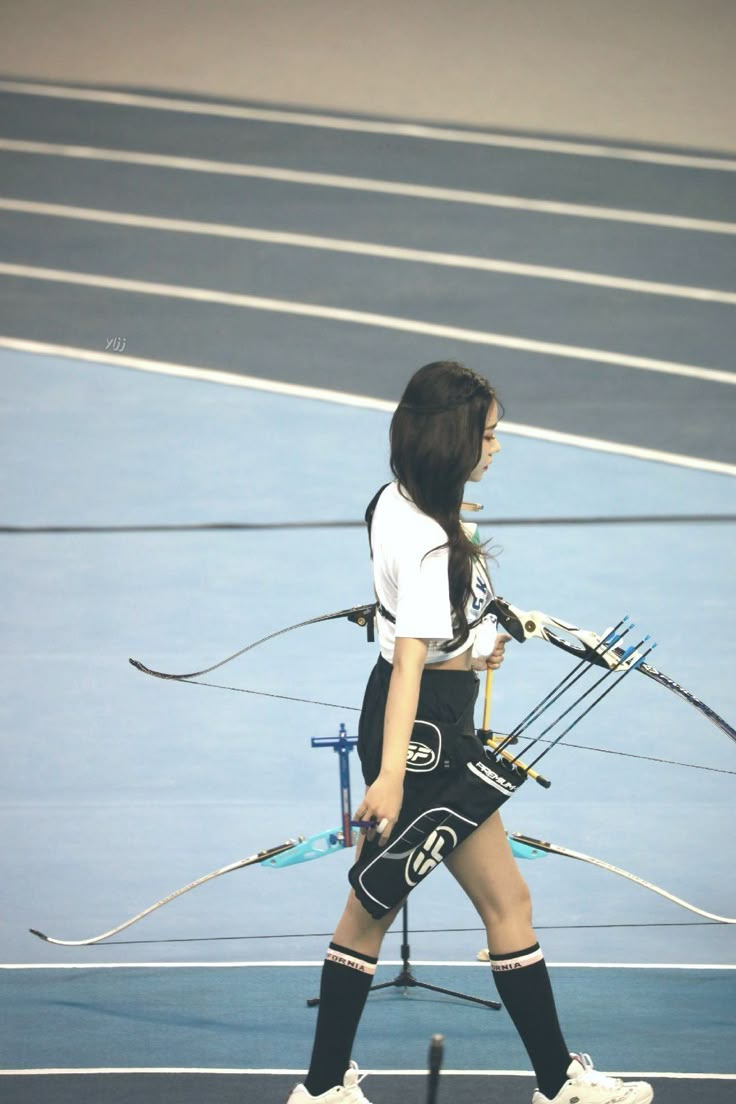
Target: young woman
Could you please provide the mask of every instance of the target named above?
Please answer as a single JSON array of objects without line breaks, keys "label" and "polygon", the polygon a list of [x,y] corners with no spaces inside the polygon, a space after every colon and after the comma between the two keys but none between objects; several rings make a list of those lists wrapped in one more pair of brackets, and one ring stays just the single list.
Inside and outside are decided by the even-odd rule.
[{"label": "young woman", "polygon": [[357,860],[349,875],[352,889],[324,961],[316,1035],[308,1076],[292,1093],[287,1104],[369,1104],[358,1083],[363,1079],[351,1057],[352,1045],[375,970],[383,938],[409,891],[442,860],[471,900],[486,927],[491,966],[497,990],[524,1043],[539,1083],[532,1104],[649,1104],[654,1093],[644,1082],[626,1083],[595,1072],[588,1057],[571,1054],[561,1033],[545,961],[531,924],[531,901],[511,853],[497,809],[524,778],[487,753],[475,734],[473,712],[478,690],[477,670],[500,666],[508,636],[496,635],[494,619],[486,610],[493,593],[482,550],[459,517],[465,483],[481,481],[500,448],[494,432],[502,409],[488,381],[456,362],[435,362],[420,369],[409,382],[391,423],[391,468],[396,480],[377,493],[367,510],[381,653],[368,681],[360,719],[358,748],[367,789],[355,817],[375,825],[360,840]]}]

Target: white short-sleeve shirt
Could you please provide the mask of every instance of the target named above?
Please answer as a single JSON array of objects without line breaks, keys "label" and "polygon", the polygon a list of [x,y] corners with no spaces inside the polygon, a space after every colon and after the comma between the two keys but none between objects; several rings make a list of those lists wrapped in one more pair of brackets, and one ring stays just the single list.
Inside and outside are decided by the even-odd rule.
[{"label": "white short-sleeve shirt", "polygon": [[[447,535],[439,524],[421,511],[395,481],[387,486],[380,496],[373,516],[370,535],[373,561],[373,578],[375,591],[381,605],[395,616],[395,624],[379,613],[377,623],[381,653],[388,662],[392,662],[396,637],[413,637],[430,641],[426,663],[442,662],[482,642],[484,647],[491,641],[488,649],[474,654],[490,654],[495,638],[495,618],[490,616],[472,630],[468,641],[451,652],[443,651],[441,646],[454,638],[449,588],[448,563]],[[473,568],[470,599],[466,611],[469,622],[475,621],[492,594],[491,584],[484,564],[477,562]],[[466,529],[471,536],[474,528],[466,524]]]}]

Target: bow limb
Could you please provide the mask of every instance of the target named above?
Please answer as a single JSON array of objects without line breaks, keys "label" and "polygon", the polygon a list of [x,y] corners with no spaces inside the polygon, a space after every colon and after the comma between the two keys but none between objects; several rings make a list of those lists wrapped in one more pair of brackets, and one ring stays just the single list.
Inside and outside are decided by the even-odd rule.
[{"label": "bow limb", "polygon": [[670,677],[649,664],[643,663],[637,668],[640,672],[672,692],[693,706],[722,731],[733,740],[736,741],[736,730],[710,707]]},{"label": "bow limb", "polygon": [[184,681],[206,675],[265,643],[280,636],[303,627],[331,620],[345,618],[362,627],[367,627],[369,641],[373,639],[373,622],[376,606],[375,602],[317,616],[281,629],[274,632],[247,645],[231,655],[204,669],[187,673],[168,673],[152,669],[136,659],[130,658],[129,663],[144,674],[163,679]]},{"label": "bow limb", "polygon": [[624,651],[610,644],[610,636],[601,636],[591,631],[582,629],[570,623],[537,610],[524,611],[496,596],[490,608],[496,615],[501,626],[520,643],[535,636],[583,660],[597,665],[615,669],[622,672],[635,665],[639,672],[663,686],[694,707],[736,743],[736,729],[704,702],[667,675],[646,662],[638,662],[642,656],[636,651],[624,657]]},{"label": "bow limb", "polygon": [[[736,918],[728,918],[702,909],[634,874],[595,857],[519,833],[505,833],[515,858],[534,859],[542,857],[546,854],[555,854],[585,862],[624,878],[653,892],[690,912],[719,924],[736,924]],[[489,961],[489,949],[483,948],[476,956],[479,961]]]},{"label": "bow limb", "polygon": [[[555,854],[584,862],[624,878],[668,900],[686,910],[712,921],[723,924],[736,924],[736,918],[729,918],[702,909],[670,893],[664,889],[632,873],[598,858],[519,833],[508,833],[509,841],[535,852]],[[535,858],[539,856],[532,853],[523,857]]]},{"label": "bow limb", "polygon": [[246,858],[238,860],[202,876],[185,886],[173,892],[114,928],[91,938],[71,941],[51,937],[36,929],[29,929],[32,934],[49,943],[64,946],[84,946],[96,944],[106,940],[117,934],[186,893],[216,878],[251,865],[261,865],[265,868],[278,868],[324,857],[345,847],[343,831],[340,827],[317,833],[307,838],[301,837],[264,850]]},{"label": "bow limb", "polygon": [[43,940],[50,943],[63,946],[85,946],[102,942],[124,930],[180,896],[216,878],[241,868],[266,862],[273,857],[296,848],[301,841],[290,840],[275,847],[269,848],[247,858],[238,860],[200,877],[187,885],[173,892],[119,925],[105,932],[91,938],[79,940],[64,940],[51,937],[35,929],[30,929],[31,933]]}]

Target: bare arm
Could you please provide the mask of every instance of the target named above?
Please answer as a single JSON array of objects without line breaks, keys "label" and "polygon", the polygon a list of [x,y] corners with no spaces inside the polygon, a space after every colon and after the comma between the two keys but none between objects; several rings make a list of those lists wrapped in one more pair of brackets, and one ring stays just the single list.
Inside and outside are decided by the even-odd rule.
[{"label": "bare arm", "polygon": [[420,684],[428,649],[427,640],[402,637],[396,640],[392,672],[390,680],[384,723],[383,746],[380,774],[366,792],[356,814],[357,819],[374,819],[379,823],[385,819],[386,823],[379,840],[382,846],[387,842],[399,814],[403,798],[403,788],[407,752],[416,716]]}]

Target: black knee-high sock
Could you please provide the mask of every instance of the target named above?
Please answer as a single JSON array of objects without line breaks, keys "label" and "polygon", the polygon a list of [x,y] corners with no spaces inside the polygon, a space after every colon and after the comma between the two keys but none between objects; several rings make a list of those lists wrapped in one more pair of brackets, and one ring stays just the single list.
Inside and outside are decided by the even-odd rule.
[{"label": "black knee-high sock", "polygon": [[509,1013],[526,1049],[537,1077],[539,1090],[550,1099],[554,1097],[567,1079],[567,1069],[571,1060],[558,1020],[553,993],[546,965],[538,943],[530,947],[510,954],[490,955],[490,962],[496,987],[502,1002]]},{"label": "black knee-high sock", "polygon": [[350,1059],[355,1036],[377,964],[377,959],[338,945],[331,942],[327,952],[321,976],[320,999],[317,1027],[309,1072],[304,1084],[311,1095],[319,1095],[329,1089],[342,1084]]}]

